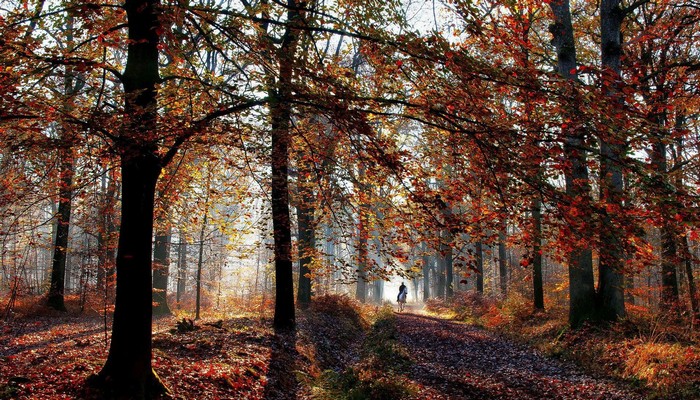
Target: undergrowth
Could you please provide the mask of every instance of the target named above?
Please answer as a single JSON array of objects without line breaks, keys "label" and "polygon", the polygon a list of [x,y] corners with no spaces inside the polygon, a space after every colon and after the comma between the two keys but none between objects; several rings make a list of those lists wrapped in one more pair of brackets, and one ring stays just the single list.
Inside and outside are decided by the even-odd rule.
[{"label": "undergrowth", "polygon": [[477,325],[506,335],[516,340],[535,347],[546,354],[572,360],[590,372],[626,381],[640,388],[649,399],[679,399],[700,398],[700,355],[697,332],[689,328],[690,324],[653,313],[642,307],[629,307],[627,317],[619,322],[593,325],[589,323],[574,331],[568,327],[566,308],[554,306],[546,311],[532,311],[531,300],[516,292],[501,300],[488,299],[477,294],[460,292],[449,302],[442,300],[429,300],[426,308],[430,312]]},{"label": "undergrowth", "polygon": [[313,343],[313,349],[306,351],[315,354],[317,362],[323,368],[321,372],[307,380],[311,398],[322,400],[330,399],[347,400],[400,398],[412,395],[415,391],[412,385],[407,379],[400,375],[400,371],[410,365],[410,359],[397,340],[396,319],[391,306],[384,307],[376,311],[370,309],[362,310],[359,304],[342,296],[323,296],[315,299],[307,315],[307,323],[305,334]]}]

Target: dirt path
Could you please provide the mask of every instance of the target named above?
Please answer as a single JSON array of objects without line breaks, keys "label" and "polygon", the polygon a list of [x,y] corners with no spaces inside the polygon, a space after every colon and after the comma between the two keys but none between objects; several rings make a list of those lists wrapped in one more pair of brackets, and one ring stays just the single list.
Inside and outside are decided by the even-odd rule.
[{"label": "dirt path", "polygon": [[400,343],[408,349],[415,363],[406,375],[424,388],[417,398],[444,399],[555,399],[559,400],[576,399],[588,400],[641,399],[641,397],[611,382],[593,378],[580,371],[572,365],[558,360],[549,359],[528,348],[509,341],[494,334],[471,326],[409,312],[398,314],[397,325]]}]

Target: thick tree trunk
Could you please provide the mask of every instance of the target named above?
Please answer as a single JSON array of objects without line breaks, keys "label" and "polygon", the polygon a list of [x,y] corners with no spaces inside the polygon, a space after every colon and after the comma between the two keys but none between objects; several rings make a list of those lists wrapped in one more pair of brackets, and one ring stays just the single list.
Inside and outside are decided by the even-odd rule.
[{"label": "thick tree trunk", "polygon": [[153,230],[153,203],[156,181],[160,171],[159,160],[153,155],[127,155],[122,158],[123,189],[122,194],[122,215],[117,258],[117,279],[115,309],[111,343],[107,361],[100,374],[101,378],[110,384],[117,398],[149,398],[155,383],[151,368],[151,338],[152,296],[151,273],[151,241]]},{"label": "thick tree trunk", "polygon": [[166,226],[163,230],[156,233],[155,238],[153,257],[153,314],[158,316],[171,314],[167,299],[167,291],[169,274],[170,256],[171,230],[170,226]]},{"label": "thick tree trunk", "polygon": [[[591,249],[582,244],[578,244],[568,255],[570,309],[569,307],[569,321],[572,326],[577,327],[586,319],[592,318],[595,314],[595,290]],[[581,203],[573,206],[589,206],[591,201],[590,187],[582,129],[574,124],[568,124],[562,127],[562,132],[565,136],[564,141],[564,153],[571,166],[565,171],[566,189],[567,198]],[[572,83],[577,80],[576,70],[577,66],[576,55],[576,50],[571,19],[569,0],[557,0],[549,3],[554,15],[554,22],[550,28],[557,53],[557,69],[560,75]],[[575,111],[572,105],[565,116],[575,120]],[[578,236],[584,232],[573,232]]]},{"label": "thick tree trunk", "polygon": [[[614,215],[622,213],[623,179],[621,159],[625,152],[623,139],[603,135],[600,140],[601,170],[600,198],[605,205],[604,210],[611,209],[615,210],[611,216],[606,210],[602,213],[600,232],[601,238],[598,292],[598,317],[612,322],[625,315],[624,296],[624,249],[622,243],[623,233],[619,223],[613,221]],[[602,64],[610,78],[611,85],[607,88],[607,95],[611,98],[611,106],[619,110],[623,104],[618,98],[620,78],[620,63],[622,51],[621,36],[622,11],[618,0],[602,0],[600,6],[601,30],[601,50]],[[613,133],[619,135],[622,127],[617,127]]]},{"label": "thick tree trunk", "polygon": [[533,228],[533,305],[536,310],[544,310],[543,279],[541,244],[542,232],[542,228],[541,224],[542,220],[540,199],[537,198],[533,200],[532,208]]},{"label": "thick tree trunk", "polygon": [[111,342],[107,360],[97,378],[99,382],[108,386],[114,397],[121,399],[145,399],[164,388],[151,367],[152,294],[151,264],[155,189],[162,167],[153,137],[156,130],[157,102],[159,25],[157,15],[159,4],[158,0],[126,0],[124,7],[128,17],[129,39],[126,68],[122,78],[125,100],[124,116],[126,123],[117,144],[121,159],[122,183],[122,212],[116,264],[117,280],[115,308]]}]

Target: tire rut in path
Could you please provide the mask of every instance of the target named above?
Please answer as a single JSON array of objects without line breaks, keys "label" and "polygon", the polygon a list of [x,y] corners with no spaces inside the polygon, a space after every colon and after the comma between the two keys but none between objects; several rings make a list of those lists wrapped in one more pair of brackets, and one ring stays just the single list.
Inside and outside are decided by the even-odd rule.
[{"label": "tire rut in path", "polygon": [[397,315],[398,340],[409,352],[414,364],[409,371],[405,371],[406,376],[421,386],[421,392],[415,397],[421,399],[527,399],[636,400],[642,397],[612,381],[597,379],[582,372],[570,363],[545,357],[534,350],[508,340],[487,331],[468,325],[422,315],[405,313]]}]

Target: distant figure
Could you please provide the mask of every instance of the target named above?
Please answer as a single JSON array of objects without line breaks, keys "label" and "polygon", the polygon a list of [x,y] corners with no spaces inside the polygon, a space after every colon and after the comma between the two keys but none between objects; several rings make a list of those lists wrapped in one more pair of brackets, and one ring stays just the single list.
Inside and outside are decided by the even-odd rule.
[{"label": "distant figure", "polygon": [[404,309],[404,304],[405,306],[408,291],[407,288],[403,282],[399,288],[399,293],[397,297],[397,301],[399,305],[399,312],[402,312]]}]

